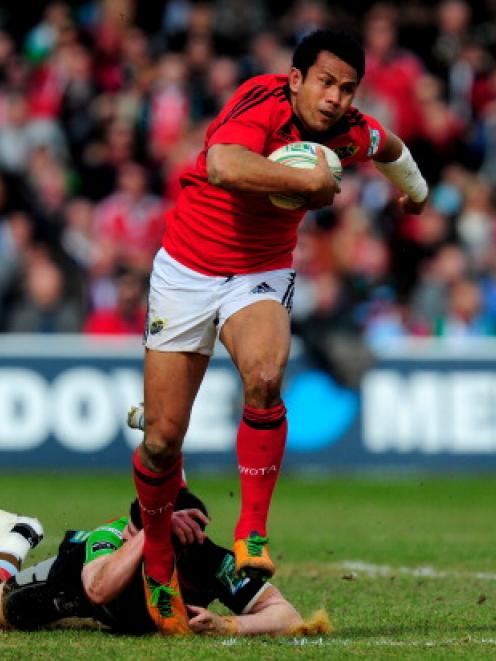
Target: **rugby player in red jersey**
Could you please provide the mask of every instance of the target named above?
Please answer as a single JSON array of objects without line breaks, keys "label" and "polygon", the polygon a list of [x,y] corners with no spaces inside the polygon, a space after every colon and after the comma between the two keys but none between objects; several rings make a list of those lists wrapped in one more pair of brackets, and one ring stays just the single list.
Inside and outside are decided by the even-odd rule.
[{"label": "rugby player in red jersey", "polygon": [[339,189],[321,152],[314,170],[302,170],[269,161],[266,157],[277,148],[294,141],[309,140],[324,144],[340,153],[343,166],[370,159],[404,193],[398,203],[408,213],[420,213],[427,197],[427,186],[410,153],[399,138],[351,105],[364,71],[363,47],[347,32],[317,31],[304,38],[295,50],[289,75],[259,75],[241,85],[207,130],[204,147],[193,167],[182,176],[182,189],[175,207],[167,213],[162,249],[157,253],[151,275],[144,372],[146,421],[144,439],[134,454],[134,476],[145,528],[144,565],[150,613],[164,630],[174,629],[180,614],[154,608],[154,595],[164,586],[176,583],[172,553],[165,564],[173,507],[181,482],[181,447],[188,425],[192,405],[208,365],[216,336],[220,337],[241,376],[244,390],[244,410],[236,439],[241,488],[241,513],[234,532],[234,550],[238,574],[267,578],[273,574],[274,566],[268,554],[266,524],[269,506],[283,456],[287,432],[286,412],[279,390],[290,347],[290,311],[294,280],[291,257],[297,240],[297,227],[306,209],[287,211],[271,205],[269,194],[303,195],[308,209],[329,206]]}]

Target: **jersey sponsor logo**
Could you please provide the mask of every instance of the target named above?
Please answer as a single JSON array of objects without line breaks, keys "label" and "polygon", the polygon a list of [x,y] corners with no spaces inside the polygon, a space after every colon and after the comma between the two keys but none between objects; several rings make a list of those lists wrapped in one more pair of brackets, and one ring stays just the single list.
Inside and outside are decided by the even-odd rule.
[{"label": "jersey sponsor logo", "polygon": [[149,325],[149,331],[151,335],[153,335],[157,334],[167,327],[167,320],[158,318],[153,320],[152,320]]},{"label": "jersey sponsor logo", "polygon": [[369,127],[370,143],[367,154],[369,157],[375,154],[378,150],[379,145],[380,141],[380,134],[379,130],[375,129]]},{"label": "jersey sponsor logo", "polygon": [[334,148],[335,152],[341,160],[352,157],[358,152],[359,148],[356,144],[349,144],[344,146]]},{"label": "jersey sponsor logo", "polygon": [[253,294],[259,294],[277,291],[266,282],[262,282],[251,290],[252,295]]},{"label": "jersey sponsor logo", "polygon": [[156,509],[152,509],[146,508],[143,506],[141,502],[140,501],[140,506],[143,511],[152,516],[153,516],[159,515],[174,507],[174,503],[173,502],[169,502],[165,505],[161,507]]},{"label": "jersey sponsor logo", "polygon": [[216,578],[228,588],[232,595],[234,595],[245,585],[249,582],[249,578],[240,579],[237,575],[235,569],[234,557],[230,554],[227,554],[224,558],[219,569],[216,573]]},{"label": "jersey sponsor logo", "polygon": [[271,473],[277,472],[277,466],[275,465],[268,466],[255,468],[256,467],[249,467],[238,465],[239,471],[241,475],[246,475],[255,477],[256,476],[262,476],[267,475]]},{"label": "jersey sponsor logo", "polygon": [[112,551],[117,549],[116,545],[108,541],[101,541],[93,543],[91,547],[92,553],[96,553],[103,550],[108,550]]}]

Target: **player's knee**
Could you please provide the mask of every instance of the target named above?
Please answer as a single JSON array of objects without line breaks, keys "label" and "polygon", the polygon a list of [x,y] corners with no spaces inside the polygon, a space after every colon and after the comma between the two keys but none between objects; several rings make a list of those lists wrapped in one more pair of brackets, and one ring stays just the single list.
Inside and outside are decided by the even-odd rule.
[{"label": "player's knee", "polygon": [[283,372],[283,366],[262,364],[258,364],[245,371],[243,377],[245,396],[245,402],[250,405],[262,408],[269,408],[277,404],[280,400],[280,395]]},{"label": "player's knee", "polygon": [[183,440],[186,431],[186,427],[178,423],[171,421],[156,423],[147,420],[146,430],[144,440],[144,449],[148,457],[154,464],[168,461],[176,456],[180,453]]}]

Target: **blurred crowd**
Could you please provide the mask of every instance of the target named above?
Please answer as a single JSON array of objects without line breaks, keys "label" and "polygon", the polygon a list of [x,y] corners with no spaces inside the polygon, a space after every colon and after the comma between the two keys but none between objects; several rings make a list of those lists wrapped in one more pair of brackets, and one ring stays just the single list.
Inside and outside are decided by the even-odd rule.
[{"label": "blurred crowd", "polygon": [[334,207],[305,216],[296,255],[298,274],[293,326],[311,346],[322,346],[329,334],[362,337],[372,346],[380,346],[405,335],[457,337],[496,335],[496,2],[443,1],[398,3],[242,0],[174,0],[139,3],[135,0],[90,0],[86,2],[41,2],[0,12],[0,331],[14,332],[142,333],[145,311],[147,276],[160,241],[164,210],[177,198],[181,171],[197,157],[206,127],[240,82],[258,73],[286,73],[295,43],[311,29],[339,25],[359,32],[367,52],[367,69],[354,105],[373,115],[404,139],[431,185],[431,199],[423,216],[400,217],[394,202],[397,194],[370,164],[346,172]]}]

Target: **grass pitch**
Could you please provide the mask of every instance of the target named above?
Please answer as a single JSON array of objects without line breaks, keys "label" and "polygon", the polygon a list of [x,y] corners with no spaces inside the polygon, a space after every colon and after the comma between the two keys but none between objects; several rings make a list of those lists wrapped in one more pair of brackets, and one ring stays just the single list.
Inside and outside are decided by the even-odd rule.
[{"label": "grass pitch", "polygon": [[[321,606],[328,611],[337,632],[328,636],[298,640],[259,638],[248,639],[193,638],[169,640],[156,635],[142,638],[118,637],[96,630],[56,630],[29,634],[0,632],[0,659],[9,659],[167,659],[172,657],[176,660],[229,659],[238,660],[295,658],[438,659],[496,659],[496,531],[495,520],[496,480],[490,477],[378,479],[328,476],[314,479],[283,479],[278,486],[271,513],[271,550],[279,566],[275,582],[305,616]],[[0,476],[0,507],[37,515],[45,523],[46,539],[32,556],[34,562],[53,554],[65,528],[93,527],[109,517],[125,512],[133,491],[130,477],[120,475],[102,476],[52,473],[37,475]],[[220,477],[203,478],[190,476],[190,486],[208,502],[213,520],[209,532],[215,540],[228,545],[238,509],[237,480]]]}]

